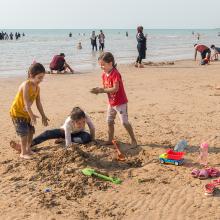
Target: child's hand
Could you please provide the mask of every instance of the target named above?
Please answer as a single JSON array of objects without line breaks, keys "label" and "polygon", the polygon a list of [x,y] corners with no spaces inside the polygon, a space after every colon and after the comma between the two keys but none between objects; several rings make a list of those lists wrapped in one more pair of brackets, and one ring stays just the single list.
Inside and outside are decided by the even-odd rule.
[{"label": "child's hand", "polygon": [[48,121],[51,121],[45,116],[43,116],[42,119],[42,123],[44,126],[48,126]]},{"label": "child's hand", "polygon": [[93,88],[89,91],[94,94],[103,93],[104,89],[103,88],[95,87],[97,88]]},{"label": "child's hand", "polygon": [[33,114],[31,117],[31,123],[34,125],[38,124],[37,123],[37,118],[39,118],[39,116]]}]

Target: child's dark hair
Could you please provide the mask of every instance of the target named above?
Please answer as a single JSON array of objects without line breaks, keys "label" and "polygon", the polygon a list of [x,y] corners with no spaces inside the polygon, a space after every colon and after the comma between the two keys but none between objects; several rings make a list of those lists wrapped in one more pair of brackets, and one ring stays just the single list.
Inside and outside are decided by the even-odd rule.
[{"label": "child's dark hair", "polygon": [[29,67],[28,74],[29,79],[30,77],[34,77],[39,74],[41,73],[45,73],[45,69],[43,65],[39,63],[34,63]]},{"label": "child's dark hair", "polygon": [[137,29],[138,34],[139,33],[143,33],[143,26],[138,26]]},{"label": "child's dark hair", "polygon": [[71,112],[70,115],[71,120],[76,121],[82,119],[86,117],[85,113],[82,109],[78,107],[74,107]]},{"label": "child's dark hair", "polygon": [[112,65],[115,69],[117,67],[117,63],[116,65],[114,57],[112,54],[113,53],[107,52],[102,53],[99,57],[98,60],[102,60],[106,63],[108,63],[112,62]]},{"label": "child's dark hair", "polygon": [[215,48],[215,45],[211,45],[210,49],[211,47],[212,49]]}]

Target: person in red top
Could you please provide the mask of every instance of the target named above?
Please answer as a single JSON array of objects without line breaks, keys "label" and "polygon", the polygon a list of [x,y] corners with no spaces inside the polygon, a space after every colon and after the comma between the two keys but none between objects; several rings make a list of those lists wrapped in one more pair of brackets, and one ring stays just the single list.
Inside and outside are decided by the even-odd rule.
[{"label": "person in red top", "polygon": [[195,60],[196,62],[197,52],[197,51],[201,53],[201,56],[202,60],[206,58],[209,60],[210,60],[211,51],[207,46],[199,44],[195,44],[194,46],[195,50]]},{"label": "person in red top", "polygon": [[60,53],[60,55],[55,55],[52,60],[50,64],[50,69],[52,74],[54,69],[55,70],[60,72],[64,71],[65,73],[66,69],[69,69],[71,73],[74,73],[73,69],[67,64],[64,57],[65,57],[65,54],[64,53]]},{"label": "person in red top", "polygon": [[133,146],[137,146],[137,141],[136,141],[132,127],[128,120],[128,116],[127,107],[128,100],[125,92],[122,80],[122,78],[116,67],[115,61],[113,55],[109,52],[104,52],[99,58],[99,63],[103,71],[102,76],[103,87],[102,88],[98,87],[92,89],[91,92],[95,94],[102,93],[107,93],[109,102],[107,114],[108,130],[108,140],[105,144],[112,144],[112,141],[114,137],[114,121],[117,114],[119,115],[120,119],[121,122],[127,131],[131,139],[131,143]]}]

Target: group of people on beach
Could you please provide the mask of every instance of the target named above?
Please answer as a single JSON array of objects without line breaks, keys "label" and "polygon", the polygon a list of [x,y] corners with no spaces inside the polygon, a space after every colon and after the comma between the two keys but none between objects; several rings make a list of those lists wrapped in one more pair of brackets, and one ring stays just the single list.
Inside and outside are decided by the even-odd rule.
[{"label": "group of people on beach", "polygon": [[[74,107],[64,122],[63,126],[51,130],[47,130],[33,139],[33,137],[38,116],[33,113],[32,108],[32,104],[35,102],[42,119],[42,124],[47,127],[49,120],[44,112],[40,97],[40,89],[39,85],[42,81],[45,75],[46,71],[42,64],[35,62],[30,67],[28,73],[28,79],[21,84],[15,97],[10,109],[10,115],[17,134],[20,138],[20,144],[19,144],[12,140],[9,145],[20,153],[20,157],[24,159],[31,159],[34,152],[31,150],[32,146],[39,144],[46,140],[53,139],[58,143],[60,139],[65,140],[65,146],[68,147],[76,143],[85,144],[91,141],[95,141],[95,127],[89,115],[80,107]],[[94,94],[106,93],[109,101],[107,113],[108,135],[108,140],[104,143],[107,145],[112,143],[114,136],[114,123],[117,113],[121,123],[129,134],[133,146],[137,145],[133,129],[128,119],[128,100],[125,92],[121,75],[117,69],[117,66],[113,54],[109,52],[104,52],[98,57],[98,62],[102,70],[102,81],[103,87],[96,87],[91,89],[90,92]],[[146,56],[146,42],[147,38],[143,32],[143,27],[139,26],[137,29],[137,36],[136,34],[138,55],[135,66],[136,67],[143,68],[142,61]],[[51,72],[56,71],[64,71],[68,69],[74,74],[73,70],[66,61],[64,52],[54,56],[50,64],[50,68]],[[202,60],[209,59],[217,59],[220,52],[220,48],[214,45],[210,45],[214,52],[213,56],[211,56],[211,51],[207,46],[199,44],[195,44],[195,59],[196,61],[197,51],[201,53]],[[91,40],[93,50],[97,48],[95,32],[93,30]],[[100,32],[102,40],[101,50],[104,50],[104,42],[105,36],[101,30]],[[90,132],[84,131],[87,123]]]},{"label": "group of people on beach", "polygon": [[[2,32],[4,31],[0,32],[0,40],[11,40],[15,39],[18,40],[21,36],[22,35],[18,32],[14,32],[16,33],[14,35],[12,32],[9,34],[6,32]],[[25,35],[23,32],[22,36],[24,37]]]},{"label": "group of people on beach", "polygon": [[[211,45],[210,47],[210,48],[209,47],[205,45],[201,44],[195,44],[194,46],[195,50],[195,53],[194,58],[196,61],[197,53],[198,51],[201,55],[201,65],[203,65],[207,64],[212,60],[218,60],[218,56],[220,53],[220,47],[216,47],[215,45]],[[211,48],[213,50],[213,54],[211,57],[211,51],[210,49]]]},{"label": "group of people on beach", "polygon": [[105,46],[104,44],[105,42],[105,36],[102,30],[101,29],[99,35],[96,35],[94,30],[93,32],[92,30],[92,34],[90,38],[93,52],[95,49],[97,52],[97,39],[98,37],[99,45],[99,50],[103,51]]},{"label": "group of people on beach", "polygon": [[[147,40],[147,35],[144,35],[142,26],[138,26],[137,29],[137,36],[136,34],[137,44],[138,56],[136,60],[135,67],[143,68],[145,66],[142,64],[142,60],[146,58],[146,54],[147,46],[146,44]],[[68,63],[66,62],[64,53],[60,53],[59,55],[55,55],[52,60],[50,64],[50,73],[54,73],[55,70],[57,73],[61,73],[71,71],[69,72],[74,73],[74,71]],[[99,50],[103,51],[105,46],[105,36],[102,30],[100,30],[100,34],[98,35],[95,34],[95,31],[92,31],[92,34],[90,38],[91,40],[92,49],[93,51],[96,50],[97,52],[97,38],[99,41]],[[79,45],[78,43],[78,48],[81,49],[82,47],[81,42]]]},{"label": "group of people on beach", "polygon": [[[28,73],[28,79],[21,84],[10,108],[10,115],[17,134],[20,138],[20,144],[13,141],[10,142],[10,146],[19,152],[22,159],[32,159],[32,154],[34,154],[31,147],[50,139],[56,139],[58,143],[61,139],[65,139],[65,146],[69,147],[76,143],[85,144],[91,141],[95,141],[95,127],[88,114],[86,114],[84,110],[79,107],[74,107],[61,127],[46,131],[33,139],[33,137],[35,130],[34,126],[36,125],[38,116],[32,111],[32,104],[35,102],[42,119],[42,124],[47,127],[49,120],[44,111],[41,102],[40,85],[45,75],[45,69],[43,65],[35,62],[30,67]],[[132,145],[136,146],[137,144],[132,127],[128,120],[128,115],[127,106],[128,100],[125,92],[121,75],[117,69],[114,57],[110,52],[104,52],[99,56],[98,63],[103,71],[102,78],[103,87],[98,87],[92,88],[90,92],[94,94],[107,93],[109,103],[107,113],[108,135],[108,139],[104,144],[108,145],[112,143],[114,136],[114,123],[117,113],[122,124],[130,136]],[[90,132],[84,131],[87,123]]]}]

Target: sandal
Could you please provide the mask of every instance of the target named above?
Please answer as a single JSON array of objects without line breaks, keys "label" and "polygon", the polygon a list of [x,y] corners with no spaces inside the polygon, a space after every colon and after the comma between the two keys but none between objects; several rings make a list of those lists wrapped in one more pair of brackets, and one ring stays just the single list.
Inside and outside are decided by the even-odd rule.
[{"label": "sandal", "polygon": [[199,176],[200,170],[196,169],[193,169],[191,173],[192,177],[197,178]]},{"label": "sandal", "polygon": [[207,179],[209,176],[209,174],[207,170],[206,169],[202,169],[199,173],[198,178],[202,180]]},{"label": "sandal", "polygon": [[205,195],[210,196],[212,196],[216,188],[216,186],[220,185],[220,179],[215,179],[217,180],[214,180],[211,182],[205,185]]},{"label": "sandal", "polygon": [[212,181],[214,185],[215,183],[215,187],[216,186],[220,185],[220,179],[217,179]]},{"label": "sandal", "polygon": [[214,168],[208,168],[207,171],[210,177],[219,177],[220,175],[220,171],[218,169]]},{"label": "sandal", "polygon": [[215,184],[213,184],[212,182],[205,185],[205,195],[208,196],[212,196],[214,192],[215,188]]}]

